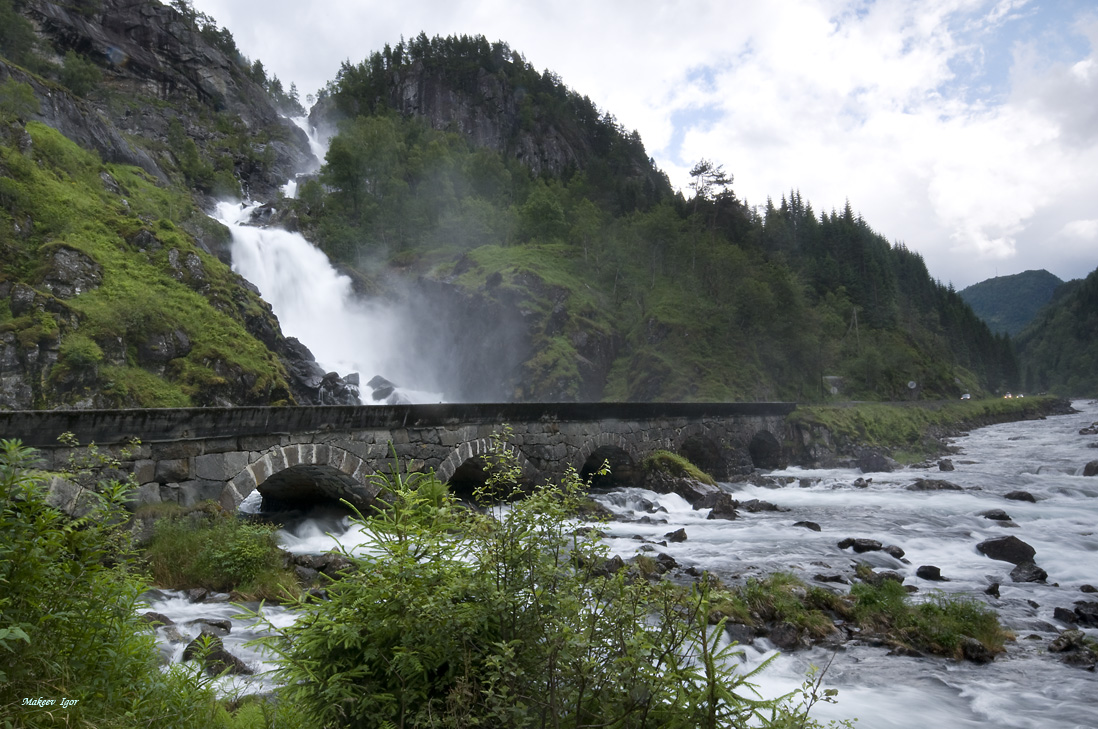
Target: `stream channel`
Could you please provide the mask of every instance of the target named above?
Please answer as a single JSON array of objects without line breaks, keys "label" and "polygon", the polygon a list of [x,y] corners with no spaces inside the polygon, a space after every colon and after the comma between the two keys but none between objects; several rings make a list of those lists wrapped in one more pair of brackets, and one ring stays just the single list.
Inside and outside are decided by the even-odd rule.
[{"label": "stream channel", "polygon": [[[770,697],[798,687],[810,665],[828,665],[824,686],[839,689],[838,704],[813,708],[816,719],[857,718],[862,729],[1002,727],[1033,729],[1098,728],[1098,680],[1092,671],[1063,664],[1047,646],[1068,625],[1053,618],[1054,609],[1097,599],[1079,588],[1098,584],[1098,477],[1083,477],[1083,465],[1098,458],[1098,436],[1078,432],[1098,420],[1098,403],[1076,401],[1077,414],[985,427],[955,440],[954,471],[939,474],[937,466],[871,474],[865,488],[853,485],[863,474],[855,469],[790,469],[768,473],[772,487],[743,483],[722,484],[737,500],[764,499],[789,511],[742,513],[736,521],[707,520],[708,510],[693,510],[683,498],[630,487],[596,496],[618,517],[602,527],[614,552],[627,559],[641,551],[670,554],[682,567],[711,571],[732,585],[777,571],[789,571],[811,584],[817,575],[842,575],[849,580],[858,561],[902,574],[918,600],[938,590],[971,597],[993,607],[1016,637],[992,663],[983,665],[940,658],[889,655],[889,649],[852,640],[838,649],[809,648],[783,653],[759,678],[760,693]],[[309,519],[279,533],[284,548],[294,553],[324,553],[339,543],[353,548],[362,538],[343,516],[329,515]],[[976,543],[1010,533],[1036,548],[1036,563],[1048,573],[1047,584],[1011,582],[1011,563],[989,559],[976,551]],[[231,618],[240,611],[228,602],[190,603],[178,592],[153,591],[148,609],[170,616],[182,636],[198,635],[190,620]],[[224,638],[225,647],[259,672],[273,668],[270,658],[243,644],[258,635],[248,621],[233,618],[232,632]],[[905,550],[904,561],[877,550],[856,555],[837,546],[846,537],[874,539]],[[775,648],[765,637],[743,646],[742,660],[750,667],[772,655]],[[259,677],[224,679],[223,691],[270,691],[268,678]],[[908,491],[917,478],[945,479],[964,490]],[[169,640],[168,628],[159,629],[165,660],[180,661],[185,642]],[[276,627],[291,624],[295,615],[278,606],[264,610]],[[914,574],[920,565],[936,565],[948,581],[925,581]],[[992,508],[1006,511],[1012,522],[994,521],[979,514]],[[687,540],[661,546],[667,533],[684,527]],[[1035,503],[1004,499],[1006,494],[1020,489],[1034,495]],[[819,532],[792,525],[804,519],[819,524]],[[1001,583],[997,599],[984,591],[995,582]],[[1098,639],[1098,628],[1084,628],[1088,638]],[[846,590],[845,584],[827,583],[828,588]],[[257,508],[254,498],[241,508]]]}]

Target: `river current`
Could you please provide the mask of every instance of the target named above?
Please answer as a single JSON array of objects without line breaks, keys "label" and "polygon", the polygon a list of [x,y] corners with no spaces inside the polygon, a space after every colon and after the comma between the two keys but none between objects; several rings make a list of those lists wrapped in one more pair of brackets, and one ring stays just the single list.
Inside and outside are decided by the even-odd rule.
[{"label": "river current", "polygon": [[[1098,679],[1093,672],[1063,664],[1046,649],[1059,632],[1070,626],[1053,619],[1053,609],[1096,597],[1079,590],[1084,585],[1098,585],[1098,477],[1082,477],[1083,465],[1098,458],[1098,437],[1078,434],[1080,429],[1098,420],[1098,402],[1075,402],[1080,413],[982,428],[955,440],[954,471],[940,473],[937,465],[871,474],[866,488],[853,485],[862,474],[858,470],[793,468],[768,474],[781,488],[738,483],[721,485],[739,500],[761,499],[789,511],[743,514],[735,521],[707,520],[708,510],[695,511],[680,497],[636,489],[617,490],[597,497],[620,518],[604,526],[612,550],[629,559],[648,542],[663,542],[667,533],[684,527],[687,541],[657,547],[685,566],[711,571],[732,584],[776,571],[789,571],[810,583],[818,573],[851,575],[857,561],[901,573],[920,599],[936,590],[973,597],[995,609],[1016,638],[992,664],[982,665],[939,658],[888,655],[888,649],[850,642],[836,651],[819,647],[782,654],[759,678],[760,693],[770,697],[797,688],[810,666],[830,665],[823,684],[839,690],[837,705],[817,705],[812,714],[819,719],[857,718],[859,727],[873,729],[922,729],[926,727],[1005,727],[1021,729],[1093,729],[1098,726]],[[358,543],[359,535],[344,518],[330,515],[306,521],[279,534],[285,548],[298,553],[323,553],[338,540],[347,547]],[[981,540],[1011,533],[1036,548],[1036,563],[1048,573],[1047,584],[1011,582],[1011,564],[986,558],[974,548]],[[175,592],[155,593],[150,608],[182,623],[199,618],[225,618],[239,612],[229,604],[191,604]],[[269,659],[243,644],[257,634],[247,621],[237,620],[224,645],[260,671],[274,668]],[[878,551],[856,555],[837,546],[846,537],[868,538],[903,548],[906,562]],[[764,638],[744,647],[744,657],[751,666],[774,654],[774,647]],[[908,491],[917,478],[945,479],[963,491]],[[914,575],[919,565],[937,565],[948,582],[930,582]],[[275,625],[288,625],[295,617],[277,606],[266,613]],[[253,691],[271,688],[263,677],[233,683],[238,689]],[[989,509],[1005,509],[1015,527],[979,515]],[[1004,499],[1005,494],[1021,489],[1033,495],[1035,503]],[[163,643],[165,658],[179,660],[183,645]],[[792,524],[804,520],[819,523],[819,533]],[[998,599],[984,592],[994,582],[1000,583]],[[196,634],[197,627],[181,625],[179,630]],[[1098,629],[1087,628],[1088,638],[1098,638]],[[652,503],[667,510],[650,513]]]}]

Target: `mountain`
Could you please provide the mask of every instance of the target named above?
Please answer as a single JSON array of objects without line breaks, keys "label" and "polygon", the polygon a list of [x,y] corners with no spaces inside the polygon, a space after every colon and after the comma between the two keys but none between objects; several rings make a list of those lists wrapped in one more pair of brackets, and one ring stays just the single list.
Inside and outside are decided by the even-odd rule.
[{"label": "mountain", "polygon": [[1065,282],[1044,269],[1027,271],[1017,274],[993,278],[977,283],[962,290],[958,293],[989,326],[995,332],[1016,335],[1032,321],[1039,310],[1051,300],[1055,292]]},{"label": "mountain", "polygon": [[301,232],[347,273],[363,296],[400,311],[399,342],[383,345],[435,374],[433,384],[453,400],[680,400],[827,399],[824,382],[842,398],[945,397],[1013,388],[1018,372],[1008,340],[991,332],[955,293],[931,279],[920,256],[882,236],[850,208],[815,213],[796,191],[757,210],[735,196],[732,175],[714,160],[698,162],[688,196],[673,191],[639,139],[548,71],[538,73],[511,47],[479,37],[415,38],[343,66],[310,114],[311,123],[333,133],[324,165],[299,181],[296,198],[282,198],[279,187],[294,172],[316,168],[304,133],[283,115],[302,114],[295,93],[240,54],[230,33],[183,1],[103,0],[76,3],[0,0],[0,408],[96,407],[354,402],[354,383],[322,371],[302,344],[283,335],[268,305],[229,267],[230,233],[206,215],[217,198],[247,196],[269,201],[265,219]]},{"label": "mountain", "polygon": [[1083,397],[1098,397],[1098,269],[1084,279],[1071,281],[1058,288],[1053,298],[1015,338],[1015,344],[1023,370],[1025,387],[1030,391],[1049,391],[1066,396]]},{"label": "mountain", "polygon": [[300,344],[283,336],[269,307],[247,283],[229,269],[229,233],[204,213],[213,197],[248,189],[272,196],[289,174],[312,158],[304,132],[279,115],[278,86],[237,53],[230,35],[217,29],[210,19],[151,2],[103,0],[75,5],[31,0],[0,0],[0,257],[0,408],[226,405],[329,401],[340,393],[337,381],[318,387],[324,374]]},{"label": "mountain", "polygon": [[[384,291],[395,272],[412,287],[411,299],[430,309],[435,332],[478,331],[488,310],[515,333],[474,389],[500,399],[571,400],[807,399],[825,397],[824,376],[841,396],[875,398],[938,397],[1008,388],[1017,371],[1007,338],[993,335],[956,294],[931,279],[919,255],[884,238],[850,208],[816,214],[796,191],[761,212],[737,199],[731,176],[715,161],[703,160],[695,167],[690,198],[671,192],[637,138],[548,73],[538,74],[509,46],[476,37],[428,38],[422,35],[342,68],[310,115],[312,124],[336,130],[321,174],[302,186],[297,200],[285,202],[286,217],[342,266],[357,271],[367,290]],[[436,348],[437,337],[411,328],[408,335],[424,357],[467,359],[477,340],[450,336],[446,350]]]}]

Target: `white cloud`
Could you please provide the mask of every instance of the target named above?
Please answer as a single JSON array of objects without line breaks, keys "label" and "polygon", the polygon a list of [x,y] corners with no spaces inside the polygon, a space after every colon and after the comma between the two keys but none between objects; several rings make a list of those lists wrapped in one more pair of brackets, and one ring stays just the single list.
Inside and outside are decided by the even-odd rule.
[{"label": "white cloud", "polygon": [[1091,241],[1098,241],[1098,219],[1084,219],[1082,220],[1075,220],[1068,223],[1062,229],[1061,234],[1068,237]]}]

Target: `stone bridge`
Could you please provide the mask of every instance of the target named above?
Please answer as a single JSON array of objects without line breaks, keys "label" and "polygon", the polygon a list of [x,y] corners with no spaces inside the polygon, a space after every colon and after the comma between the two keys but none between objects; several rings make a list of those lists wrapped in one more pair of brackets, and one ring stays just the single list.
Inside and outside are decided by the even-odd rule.
[{"label": "stone bridge", "polygon": [[492,434],[506,424],[512,430],[508,441],[530,482],[558,478],[570,465],[586,479],[608,461],[615,483],[639,483],[643,476],[639,467],[644,458],[659,449],[680,453],[719,479],[757,467],[774,468],[780,463],[786,417],[796,405],[788,403],[535,403],[303,407],[259,407],[61,411],[0,411],[0,438],[17,438],[41,451],[47,468],[60,468],[73,452],[56,440],[63,433],[73,433],[81,444],[95,443],[102,451],[116,453],[132,437],[142,441],[121,464],[136,477],[138,503],[172,502],[187,505],[212,499],[231,512],[256,489],[264,497],[264,508],[294,508],[322,500],[345,498],[363,510],[378,493],[370,475],[391,469],[394,457],[402,472],[433,472],[460,494],[485,480],[483,456],[492,446]]}]

